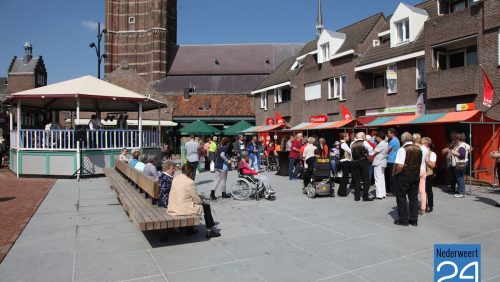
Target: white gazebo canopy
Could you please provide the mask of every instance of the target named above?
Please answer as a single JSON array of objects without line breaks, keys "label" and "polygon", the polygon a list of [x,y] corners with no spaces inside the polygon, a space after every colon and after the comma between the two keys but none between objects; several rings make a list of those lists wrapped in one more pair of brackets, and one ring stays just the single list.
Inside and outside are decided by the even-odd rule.
[{"label": "white gazebo canopy", "polygon": [[10,96],[16,105],[18,101],[22,101],[22,106],[36,108],[52,110],[75,110],[77,107],[77,100],[79,100],[80,111],[87,111],[94,112],[99,111],[103,112],[110,111],[137,111],[142,101],[142,111],[146,111],[156,109],[160,107],[166,107],[165,103],[149,98],[145,96],[88,75],[81,77],[41,87],[15,93]]}]

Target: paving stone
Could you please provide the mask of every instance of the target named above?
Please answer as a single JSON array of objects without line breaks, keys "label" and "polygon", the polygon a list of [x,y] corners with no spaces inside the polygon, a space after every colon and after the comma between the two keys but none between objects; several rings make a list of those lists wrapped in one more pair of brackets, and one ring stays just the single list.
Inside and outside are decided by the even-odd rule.
[{"label": "paving stone", "polygon": [[139,232],[136,227],[130,222],[125,221],[121,222],[117,222],[93,225],[77,226],[77,234],[76,236],[78,241],[99,238],[111,237],[120,235],[135,234]]},{"label": "paving stone", "polygon": [[353,272],[355,275],[359,276],[368,281],[379,282],[377,281],[396,282],[405,281],[409,282],[432,281],[434,276],[432,267],[428,266],[407,258],[403,258],[367,267]]},{"label": "paving stone", "polygon": [[59,281],[63,282],[72,281],[73,269],[73,254],[45,254],[22,256],[10,256],[10,253],[0,265],[0,277],[2,282],[8,282],[13,281],[17,282],[24,281],[28,282],[35,281]]},{"label": "paving stone", "polygon": [[89,214],[79,215],[78,218],[78,226],[81,226],[92,225],[109,223],[122,222],[129,222],[130,220],[126,214],[122,211],[116,211],[112,213],[103,213]]},{"label": "paving stone", "polygon": [[140,251],[138,252],[130,252],[125,255],[122,253],[116,253],[105,255],[98,255],[81,257],[77,255],[76,259],[75,276],[74,281],[116,281],[127,280],[149,276],[157,275],[161,275],[161,271],[156,265],[150,254],[146,251]]},{"label": "paving stone", "polygon": [[144,250],[148,248],[143,239],[138,233],[134,234],[119,236],[119,235],[112,237],[97,238],[85,240],[79,240],[76,245],[76,253],[77,257],[94,257],[103,255],[114,254],[121,254],[126,257],[130,252],[136,252]]},{"label": "paving stone", "polygon": [[236,281],[241,282],[257,282],[266,281],[262,279],[250,269],[237,262],[236,263],[232,263],[197,269],[189,271],[166,274],[168,281],[173,282],[183,282],[187,281],[192,282],[232,282]]},{"label": "paving stone", "polygon": [[221,247],[211,242],[203,242],[199,243],[196,243],[181,245],[170,246],[162,248],[154,248],[151,252],[162,269],[165,273],[169,273],[178,271],[182,271],[194,268],[210,266],[235,261],[236,259],[226,252],[223,251]]},{"label": "paving stone", "polygon": [[286,251],[278,252],[242,262],[249,267],[267,281],[312,281],[338,274],[344,273],[346,270],[323,259],[303,251],[295,250]]}]

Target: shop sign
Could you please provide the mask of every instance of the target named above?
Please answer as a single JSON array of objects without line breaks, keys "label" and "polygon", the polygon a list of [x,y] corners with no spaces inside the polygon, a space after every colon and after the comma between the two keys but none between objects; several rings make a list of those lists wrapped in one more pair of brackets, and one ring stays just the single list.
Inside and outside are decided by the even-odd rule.
[{"label": "shop sign", "polygon": [[324,123],[328,121],[328,116],[324,115],[318,115],[316,116],[311,116],[310,118],[310,122],[313,123]]},{"label": "shop sign", "polygon": [[274,125],[275,123],[273,118],[267,118],[266,121],[266,125]]},{"label": "shop sign", "polygon": [[366,110],[365,116],[369,116],[380,115],[389,114],[410,113],[415,113],[417,109],[416,105],[411,105],[407,106],[393,107],[380,109]]},{"label": "shop sign", "polygon": [[389,69],[387,70],[386,71],[386,79],[389,80],[397,80],[397,71]]},{"label": "shop sign", "polygon": [[457,104],[456,107],[456,111],[467,111],[474,110],[474,103],[465,103],[463,104]]}]

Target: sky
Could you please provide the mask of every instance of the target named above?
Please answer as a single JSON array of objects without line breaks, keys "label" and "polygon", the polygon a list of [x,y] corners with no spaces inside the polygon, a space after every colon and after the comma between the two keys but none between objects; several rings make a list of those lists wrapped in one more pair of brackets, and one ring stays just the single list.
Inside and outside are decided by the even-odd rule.
[{"label": "sky", "polygon": [[[96,40],[98,20],[104,28],[105,0],[0,0],[0,76],[7,77],[7,70],[14,55],[24,56],[23,44],[27,41],[32,43],[34,56],[43,56],[48,73],[48,84],[54,83],[89,74],[97,77],[97,58],[94,50],[88,47],[89,43]],[[178,44],[184,45],[201,44],[265,43],[304,43],[314,39],[317,5],[317,0],[178,0]],[[336,30],[382,11],[386,16],[393,13],[400,1],[394,0],[322,0],[324,24],[327,29]],[[405,3],[413,5],[424,0],[406,0]]]}]

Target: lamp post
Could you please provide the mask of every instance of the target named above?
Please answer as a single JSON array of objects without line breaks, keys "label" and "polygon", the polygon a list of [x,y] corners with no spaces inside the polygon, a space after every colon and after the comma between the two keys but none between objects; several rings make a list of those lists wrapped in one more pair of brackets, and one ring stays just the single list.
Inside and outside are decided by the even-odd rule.
[{"label": "lamp post", "polygon": [[101,41],[103,36],[107,31],[108,30],[104,28],[101,30],[100,26],[100,22],[98,22],[97,35],[97,44],[94,43],[96,42],[91,42],[89,45],[90,48],[94,48],[96,51],[96,53],[98,61],[98,79],[102,78],[101,77],[101,63],[104,58],[105,60],[107,56],[104,52],[104,54],[101,54]]}]

